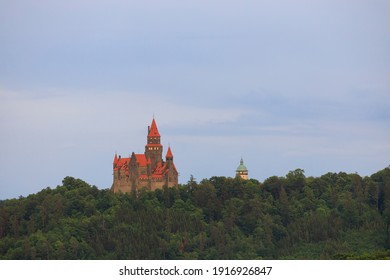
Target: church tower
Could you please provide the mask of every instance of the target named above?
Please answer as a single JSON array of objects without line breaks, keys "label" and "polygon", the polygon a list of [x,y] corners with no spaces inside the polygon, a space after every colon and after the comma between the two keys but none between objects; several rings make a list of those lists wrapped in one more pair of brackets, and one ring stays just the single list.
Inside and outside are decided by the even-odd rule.
[{"label": "church tower", "polygon": [[237,168],[236,171],[236,177],[239,177],[245,180],[248,180],[248,170],[246,166],[245,167],[244,162],[242,158],[241,157],[240,164]]},{"label": "church tower", "polygon": [[155,170],[159,163],[161,164],[162,160],[162,146],[160,142],[161,138],[161,137],[158,131],[156,123],[154,118],[153,118],[151,126],[149,127],[148,128],[147,143],[145,147],[145,157],[151,161],[151,170]]}]

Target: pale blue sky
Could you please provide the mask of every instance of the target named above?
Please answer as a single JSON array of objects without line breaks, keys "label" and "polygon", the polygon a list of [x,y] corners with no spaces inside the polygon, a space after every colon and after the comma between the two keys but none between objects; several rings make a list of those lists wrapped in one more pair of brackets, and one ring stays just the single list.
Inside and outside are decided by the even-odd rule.
[{"label": "pale blue sky", "polygon": [[307,176],[317,176],[330,172],[357,172],[362,175],[368,175],[390,165],[390,1],[339,0],[255,1],[103,1],[1,0],[0,5],[0,199],[29,195],[47,186],[56,187],[65,176],[78,177],[101,188],[110,188],[112,180],[112,162],[115,151],[123,156],[144,151],[147,127],[155,114],[165,152],[170,142],[181,183],[188,182],[191,173],[199,180],[213,176],[233,176],[242,155],[251,177],[262,181],[271,176],[284,176],[288,171],[303,168]]}]

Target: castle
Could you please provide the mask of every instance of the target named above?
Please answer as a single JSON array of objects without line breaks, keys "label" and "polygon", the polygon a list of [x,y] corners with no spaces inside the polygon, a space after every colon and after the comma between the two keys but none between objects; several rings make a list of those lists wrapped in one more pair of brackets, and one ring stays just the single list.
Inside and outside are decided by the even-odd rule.
[{"label": "castle", "polygon": [[138,190],[142,188],[149,190],[161,189],[165,186],[170,187],[178,186],[178,173],[173,160],[173,155],[169,146],[165,158],[165,162],[162,158],[163,147],[160,142],[161,138],[154,117],[151,124],[148,128],[147,142],[144,154],[136,154],[133,152],[130,157],[126,158],[119,156],[115,153],[113,164],[113,183],[111,189],[114,193],[120,192],[125,193]]}]

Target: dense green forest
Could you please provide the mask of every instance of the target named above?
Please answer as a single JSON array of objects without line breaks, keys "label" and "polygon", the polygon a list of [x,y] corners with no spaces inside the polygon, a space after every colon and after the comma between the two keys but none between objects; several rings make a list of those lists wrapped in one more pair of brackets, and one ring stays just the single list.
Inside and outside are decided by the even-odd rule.
[{"label": "dense green forest", "polygon": [[214,177],[197,182],[192,176],[188,183],[175,188],[166,188],[152,192],[144,191],[128,194],[114,194],[106,189],[102,190],[79,179],[66,177],[60,187],[44,189],[38,193],[24,197],[0,201],[0,259],[390,259],[390,168],[386,168],[370,176],[362,177],[357,174],[338,173],[328,173],[320,177],[306,177],[301,169],[289,172],[285,177],[271,177],[261,183],[254,179],[244,180],[236,178]]}]

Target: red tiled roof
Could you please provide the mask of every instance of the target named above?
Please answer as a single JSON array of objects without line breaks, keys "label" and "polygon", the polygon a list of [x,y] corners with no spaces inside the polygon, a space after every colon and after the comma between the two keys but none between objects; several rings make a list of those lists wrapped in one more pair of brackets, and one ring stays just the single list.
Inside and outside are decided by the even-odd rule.
[{"label": "red tiled roof", "polygon": [[163,169],[165,169],[165,165],[163,165],[160,161],[157,165],[156,169],[154,170],[153,175],[163,175],[165,170]]},{"label": "red tiled roof", "polygon": [[156,123],[154,118],[153,118],[151,126],[149,130],[148,137],[160,137],[160,135],[158,131]]},{"label": "red tiled roof", "polygon": [[114,170],[123,169],[128,169],[127,163],[130,161],[130,158],[120,158],[122,157],[118,158],[117,157],[116,166],[114,169]]},{"label": "red tiled roof", "polygon": [[[119,170],[124,171],[125,175],[129,175],[130,174],[129,169],[128,163],[129,163],[131,159],[129,158],[125,158],[117,157],[116,160],[116,165],[114,168],[115,171]],[[169,170],[166,167],[166,163],[158,162],[156,168],[150,176],[154,179],[162,179]],[[145,167],[151,162],[149,158],[148,158],[143,154],[135,154],[137,162],[140,166]],[[138,176],[140,180],[147,180],[149,175],[143,174]],[[173,169],[177,172],[175,165],[171,162]],[[167,155],[172,154],[169,148],[167,154]],[[115,163],[115,158],[114,161]]]},{"label": "red tiled roof", "polygon": [[136,154],[136,159],[138,164],[139,162],[139,166],[147,166],[147,160],[145,154]]}]

